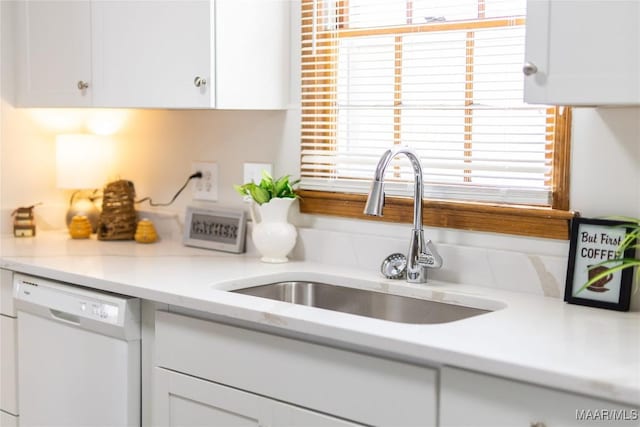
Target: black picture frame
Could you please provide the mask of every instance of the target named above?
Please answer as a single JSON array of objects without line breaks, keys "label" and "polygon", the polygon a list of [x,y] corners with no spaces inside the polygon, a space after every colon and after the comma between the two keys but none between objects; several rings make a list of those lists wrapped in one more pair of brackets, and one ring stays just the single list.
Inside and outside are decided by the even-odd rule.
[{"label": "black picture frame", "polygon": [[[617,257],[617,248],[622,240],[631,232],[631,228],[625,226],[628,222],[612,220],[576,217],[572,221],[569,256],[566,280],[564,301],[568,303],[620,311],[629,311],[633,274],[633,268],[628,268],[609,275],[585,289],[584,285],[589,279],[589,274],[597,274],[601,266],[589,270],[589,266]],[[630,248],[624,252],[624,258],[634,258],[634,250]]]}]

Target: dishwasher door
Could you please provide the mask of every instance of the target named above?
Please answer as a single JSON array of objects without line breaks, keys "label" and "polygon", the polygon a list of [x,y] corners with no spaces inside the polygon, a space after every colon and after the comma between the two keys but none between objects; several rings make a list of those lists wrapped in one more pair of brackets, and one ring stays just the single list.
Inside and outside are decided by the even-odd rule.
[{"label": "dishwasher door", "polygon": [[18,311],[18,378],[20,427],[43,426],[86,427],[91,426],[140,426],[140,332],[139,299],[103,293],[70,286],[47,280],[17,274],[14,280],[14,294]]}]

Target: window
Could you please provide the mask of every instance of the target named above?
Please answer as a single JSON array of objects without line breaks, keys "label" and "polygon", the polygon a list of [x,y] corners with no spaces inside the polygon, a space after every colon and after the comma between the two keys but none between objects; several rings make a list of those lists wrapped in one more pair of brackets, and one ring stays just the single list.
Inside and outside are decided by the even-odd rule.
[{"label": "window", "polygon": [[[523,103],[523,80],[525,13],[525,0],[302,0],[302,95],[301,164],[302,211],[360,217],[375,166],[382,153],[393,144],[408,145],[417,150],[423,166],[425,183],[425,224],[561,238],[568,238],[568,156],[570,109],[552,106],[534,106]],[[398,158],[392,173],[387,173],[385,190],[388,196],[384,220],[411,221],[412,210],[406,207],[413,190],[411,167],[405,159]]]}]

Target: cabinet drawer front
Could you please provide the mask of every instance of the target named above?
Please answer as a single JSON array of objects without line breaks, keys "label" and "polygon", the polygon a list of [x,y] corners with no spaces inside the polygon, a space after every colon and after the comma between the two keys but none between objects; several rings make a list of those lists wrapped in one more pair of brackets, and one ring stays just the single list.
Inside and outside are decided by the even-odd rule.
[{"label": "cabinet drawer front", "polygon": [[13,300],[13,272],[9,270],[4,269],[0,269],[0,313],[7,316],[16,317],[16,311]]},{"label": "cabinet drawer front", "polygon": [[[473,425],[477,427],[526,426],[543,425],[547,427],[565,426],[638,425],[639,409],[571,393],[453,368],[444,367],[441,371],[441,408],[440,419],[442,427],[460,427]],[[610,412],[612,417],[622,417],[620,421],[607,420]]]},{"label": "cabinet drawer front", "polygon": [[392,426],[415,425],[428,426],[436,423],[436,385],[437,375],[435,370],[337,349],[171,313],[158,311],[156,315],[156,360],[158,366],[192,375],[358,422],[374,425],[388,425]]}]

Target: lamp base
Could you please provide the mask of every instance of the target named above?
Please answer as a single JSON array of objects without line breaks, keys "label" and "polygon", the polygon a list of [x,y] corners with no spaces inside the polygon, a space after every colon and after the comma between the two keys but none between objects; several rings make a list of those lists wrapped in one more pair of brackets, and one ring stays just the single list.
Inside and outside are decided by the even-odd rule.
[{"label": "lamp base", "polygon": [[73,217],[77,215],[82,215],[87,217],[91,225],[92,231],[94,234],[97,230],[100,213],[99,209],[96,206],[91,200],[84,198],[86,199],[79,199],[74,201],[69,208],[66,215],[66,223],[68,228]]}]

